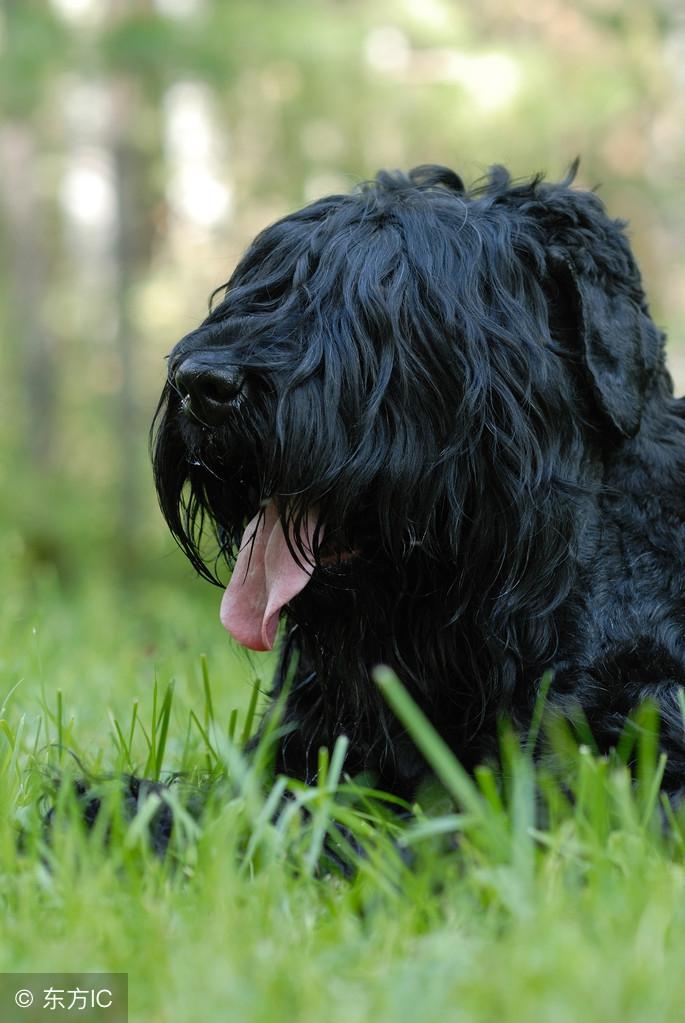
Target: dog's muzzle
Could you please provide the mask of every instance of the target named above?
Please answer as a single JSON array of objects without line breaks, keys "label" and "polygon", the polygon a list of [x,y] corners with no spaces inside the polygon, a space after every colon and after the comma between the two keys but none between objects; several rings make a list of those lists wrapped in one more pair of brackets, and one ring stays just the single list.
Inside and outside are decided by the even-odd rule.
[{"label": "dog's muzzle", "polygon": [[182,397],[181,404],[184,413],[191,415],[203,425],[210,427],[220,426],[226,423],[236,405],[244,395],[245,377],[236,367],[214,365],[208,356],[189,355],[183,360],[173,374],[173,384]]}]

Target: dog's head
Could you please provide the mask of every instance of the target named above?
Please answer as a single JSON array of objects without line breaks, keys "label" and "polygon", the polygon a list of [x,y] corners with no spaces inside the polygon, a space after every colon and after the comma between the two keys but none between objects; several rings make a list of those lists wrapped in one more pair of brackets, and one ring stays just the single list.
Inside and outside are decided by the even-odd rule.
[{"label": "dog's head", "polygon": [[524,608],[531,620],[542,617],[561,598],[586,470],[606,449],[638,433],[646,395],[660,371],[662,343],[648,316],[639,275],[620,224],[609,219],[595,194],[538,179],[517,186],[497,167],[483,185],[467,193],[457,175],[445,168],[427,167],[404,175],[383,173],[353,194],[324,198],[269,227],[255,239],[203,324],[174,348],[156,422],[154,465],[161,508],[174,535],[200,573],[215,579],[215,553],[202,547],[206,524],[234,573],[223,604],[224,622],[242,642],[259,649],[272,645],[279,614],[286,604],[297,617],[298,601],[323,599],[324,590],[375,591],[374,599],[387,602],[437,592],[442,626],[467,616],[507,644],[505,621]]}]

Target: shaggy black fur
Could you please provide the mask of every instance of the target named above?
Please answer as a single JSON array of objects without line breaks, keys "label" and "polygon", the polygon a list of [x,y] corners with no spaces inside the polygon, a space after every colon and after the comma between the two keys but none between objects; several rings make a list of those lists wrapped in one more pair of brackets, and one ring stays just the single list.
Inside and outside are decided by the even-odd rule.
[{"label": "shaggy black fur", "polygon": [[652,321],[622,223],[609,219],[597,195],[571,188],[574,170],[563,183],[513,183],[504,168],[494,168],[484,184],[467,191],[456,173],[441,167],[422,167],[405,174],[384,172],[353,194],[324,198],[266,228],[250,246],[206,320],[174,348],[154,430],[154,469],[161,507],[172,532],[197,570],[212,581],[221,559],[233,566],[248,523],[259,511],[277,510],[293,560],[316,563],[310,582],[286,604],[276,693],[291,669],[295,679],[285,707],[290,732],[279,746],[277,770],[312,780],[319,746],[349,736],[348,771],[371,770],[385,789],[411,798],[427,767],[380,697],[369,673],[381,662],[392,667],[463,764],[471,767],[494,753],[499,715],[526,729],[543,672],[556,670],[549,700],[570,715],[580,705],[602,750],[614,745],[631,710],[650,696],[661,711],[661,742],[669,757],[664,786],[675,795],[685,786],[685,746],[677,696],[685,677],[685,401],[675,399],[664,361],[664,338]]}]

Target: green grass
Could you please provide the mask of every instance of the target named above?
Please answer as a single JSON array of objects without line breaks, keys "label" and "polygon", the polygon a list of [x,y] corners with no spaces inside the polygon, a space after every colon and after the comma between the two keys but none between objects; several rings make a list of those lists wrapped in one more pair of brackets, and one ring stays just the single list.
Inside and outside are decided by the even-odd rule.
[{"label": "green grass", "polygon": [[[341,772],[344,744],[320,754],[321,778],[316,790],[269,776],[269,742],[264,742],[256,767],[247,765],[240,748],[255,723],[254,681],[267,679],[271,667],[232,649],[216,619],[218,594],[202,584],[181,586],[147,582],[128,595],[95,578],[66,596],[49,572],[26,582],[8,570],[0,632],[0,875],[2,971],[123,971],[129,974],[131,1020],[179,1023],[198,1020],[285,1021],[520,1021],[548,1023],[683,1020],[685,997],[685,875],[681,827],[663,831],[653,727],[648,709],[625,742],[640,745],[640,783],[635,787],[620,756],[600,759],[559,731],[554,761],[536,770],[505,731],[502,738],[505,769],[502,783],[486,767],[470,778],[423,720],[393,676],[381,671],[376,681],[434,767],[439,781],[422,792],[412,823],[401,825],[374,794]],[[84,769],[99,778],[132,769],[156,778],[182,771],[182,780],[170,790],[179,812],[178,833],[167,861],[159,863],[147,846],[144,819],[156,809],[153,801],[131,827],[117,818],[117,787],[107,782],[102,825],[87,837],[78,825],[68,787],[64,787],[52,847],[43,844],[37,807],[51,777]],[[320,852],[337,819],[370,850],[351,881],[320,867]],[[183,811],[186,800],[212,780],[211,794],[201,820]],[[292,797],[285,812],[273,816],[286,786]],[[535,799],[543,805],[548,823],[541,827]],[[411,852],[411,868],[398,853],[398,845]],[[24,831],[24,849],[17,851],[17,830]]]}]

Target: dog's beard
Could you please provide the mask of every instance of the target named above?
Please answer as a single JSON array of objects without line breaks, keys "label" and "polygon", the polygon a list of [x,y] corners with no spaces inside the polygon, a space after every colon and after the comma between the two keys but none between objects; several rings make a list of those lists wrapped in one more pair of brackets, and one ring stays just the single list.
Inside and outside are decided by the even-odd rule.
[{"label": "dog's beard", "polygon": [[240,543],[240,548],[231,579],[222,598],[220,617],[225,628],[240,644],[254,650],[263,651],[273,649],[280,614],[284,607],[306,587],[316,566],[312,549],[313,538],[317,528],[317,514],[313,509],[308,512],[301,528],[298,552],[294,550],[292,535],[287,539],[276,505],[273,500],[249,522]]}]

